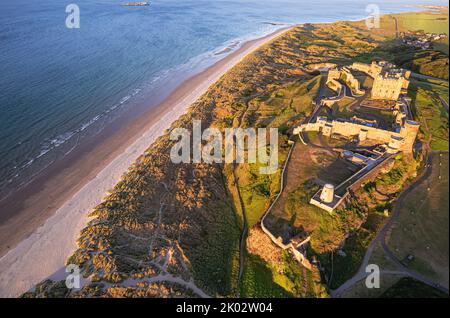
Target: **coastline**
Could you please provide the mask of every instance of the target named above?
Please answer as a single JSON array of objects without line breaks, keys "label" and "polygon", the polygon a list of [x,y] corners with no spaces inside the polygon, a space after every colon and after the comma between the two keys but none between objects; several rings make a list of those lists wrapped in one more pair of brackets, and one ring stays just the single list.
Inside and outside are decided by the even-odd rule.
[{"label": "coastline", "polygon": [[17,197],[12,197],[2,208],[6,214],[0,216],[0,256],[0,297],[15,297],[26,291],[35,284],[47,278],[55,278],[64,275],[64,267],[66,259],[76,248],[76,240],[88,221],[87,213],[102,201],[103,197],[120,179],[134,161],[179,117],[213,84],[230,69],[236,65],[247,55],[295,26],[289,26],[278,30],[266,36],[246,42],[238,49],[200,73],[183,82],[169,97],[156,107],[149,110],[130,124],[117,131],[110,129],[102,132],[101,136],[108,136],[107,140],[91,150],[87,144],[78,158],[67,159],[73,162],[54,167],[54,171],[35,180]]}]

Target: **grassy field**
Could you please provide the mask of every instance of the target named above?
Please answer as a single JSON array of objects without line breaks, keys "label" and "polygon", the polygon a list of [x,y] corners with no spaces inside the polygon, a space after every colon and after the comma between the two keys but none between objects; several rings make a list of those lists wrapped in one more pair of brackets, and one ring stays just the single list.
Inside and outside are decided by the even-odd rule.
[{"label": "grassy field", "polygon": [[[382,16],[380,20],[380,28],[371,30],[377,35],[395,37],[395,22],[393,18],[397,18],[398,24],[398,32],[419,31],[438,33],[444,33],[448,34],[449,22],[449,16],[448,9],[445,10],[427,10],[416,12],[408,12],[396,14],[390,14]],[[364,21],[359,25],[364,26],[365,22]]]},{"label": "grassy field", "polygon": [[286,290],[286,289],[274,282],[274,279],[272,271],[268,264],[256,255],[248,254],[247,253],[245,271],[244,269],[241,285],[241,297],[252,297],[265,298],[278,297],[276,298],[285,297],[291,297],[294,295]]},{"label": "grassy field", "polygon": [[[380,28],[373,30],[374,36],[382,36],[387,38],[383,43],[372,50],[356,56],[354,59],[362,62],[369,63],[374,59],[379,60],[386,60],[392,62],[401,67],[420,73],[440,78],[448,79],[448,37],[435,43],[434,49],[426,50],[417,49],[409,46],[400,44],[395,38],[395,28],[394,17],[397,18],[400,32],[424,30],[424,32],[448,33],[448,10],[445,12],[425,11],[382,16],[380,22]],[[363,22],[360,27],[364,27]]]},{"label": "grassy field", "polygon": [[341,296],[343,298],[375,298],[379,297],[391,287],[397,283],[401,277],[393,275],[383,275],[383,273],[380,277],[380,289],[375,288],[369,289],[366,285],[364,279],[358,282],[350,288],[344,292]]},{"label": "grassy field", "polygon": [[396,53],[394,59],[395,64],[403,68],[408,69],[414,72],[448,80],[448,55],[435,50],[420,50],[405,46],[402,46],[397,49],[402,53]]},{"label": "grassy field", "polygon": [[421,30],[425,32],[434,33],[440,34],[441,33],[449,34],[449,15],[448,10],[444,11],[434,11],[412,12],[409,13],[396,15],[397,19],[398,19],[399,29],[400,32],[409,31],[419,31]]},{"label": "grassy field", "polygon": [[[295,81],[281,86],[269,93],[258,94],[254,97],[249,97],[246,102],[247,108],[240,120],[240,126],[246,127],[250,126],[263,127],[277,127],[282,134],[285,128],[294,127],[294,123],[303,120],[312,110],[312,100],[319,90],[320,76],[315,76],[299,81]],[[285,135],[280,135],[278,156],[279,164],[277,173],[269,175],[259,174],[260,164],[244,164],[236,165],[234,172],[239,193],[234,193],[233,197],[235,206],[241,206],[240,195],[245,215],[246,221],[249,228],[257,224],[280,189],[280,173],[289,149]],[[279,273],[279,269],[275,270],[273,265],[254,255],[246,253],[244,269],[240,288],[242,297],[275,297],[292,296],[299,292],[295,282],[291,282]],[[300,295],[305,296],[308,291],[303,291]],[[229,186],[230,192],[234,191],[233,187]],[[229,181],[231,171],[227,173]],[[298,276],[299,281],[302,276]]]},{"label": "grassy field", "polygon": [[420,137],[424,143],[428,141],[431,135],[431,150],[448,150],[449,134],[449,116],[447,111],[442,104],[437,98],[433,91],[427,90],[413,85],[408,92],[412,99],[412,103],[414,106],[413,111],[415,116],[419,121],[421,125],[420,129],[421,133]]},{"label": "grassy field", "polygon": [[416,90],[417,88],[421,88],[430,92],[434,94],[437,94],[448,103],[449,101],[449,83],[444,81],[435,80],[427,79],[411,79],[410,82],[410,88]]},{"label": "grassy field", "polygon": [[299,297],[303,298],[310,297],[327,297],[328,295],[320,280],[320,275],[316,272],[310,271],[305,268],[300,266],[287,252],[281,252],[281,261],[275,264],[266,262],[256,255],[248,254],[246,260],[247,263],[243,275],[241,286],[241,297],[257,297],[261,298],[282,297]]},{"label": "grassy field", "polygon": [[[330,276],[329,284],[330,288],[335,289],[355,274],[359,268],[367,248],[370,243],[375,236],[377,231],[385,220],[385,217],[376,213],[369,213],[367,220],[358,228],[349,233],[349,237],[345,241],[345,245],[340,250],[342,254],[334,252],[333,255],[329,253],[320,256],[320,258],[324,266],[329,270]],[[331,276],[331,267],[333,270]]]},{"label": "grassy field", "polygon": [[249,102],[249,110],[254,113],[258,119],[255,125],[266,127],[280,127],[289,122],[296,121],[303,118],[312,111],[312,101],[318,91],[320,83],[320,76],[315,76],[304,81],[297,81],[283,86],[269,94],[256,97]]},{"label": "grassy field", "polygon": [[[318,92],[320,81],[320,76],[315,76],[304,81],[296,81],[283,86],[268,94],[259,95],[247,101],[248,108],[243,118],[244,123],[260,127],[282,127],[290,127],[304,118],[312,111],[312,101]],[[285,257],[282,264],[272,264],[261,259],[254,255],[246,253],[244,270],[241,285],[241,297],[279,297],[296,295],[304,297],[314,292],[306,290],[300,290],[300,282],[304,285],[301,277],[307,279],[308,273],[299,273],[290,279],[279,273],[286,268],[300,268],[297,263],[293,264],[289,263],[290,257]],[[242,164],[237,166],[235,170],[239,192],[241,196],[248,226],[252,227],[258,223],[272,201],[279,191],[281,169],[286,158],[288,150],[286,137],[282,136],[279,142],[281,146],[279,150],[279,169],[277,173],[270,175],[263,175],[258,172],[259,164]]]},{"label": "grassy field", "polygon": [[[249,99],[247,103],[248,107],[242,119],[245,127],[247,125],[259,127],[277,127],[281,133],[287,128],[293,127],[295,122],[298,122],[307,116],[312,110],[312,100],[315,96],[319,88],[320,76],[316,76],[302,81],[296,81],[283,86],[275,90],[269,94],[265,94]],[[260,219],[268,207],[270,203],[279,191],[280,185],[280,171],[288,153],[287,137],[282,135],[279,141],[279,151],[278,155],[279,163],[279,168],[277,173],[269,175],[259,174],[259,164],[241,164],[237,166],[235,172],[239,190],[243,202],[247,220],[249,227],[255,225]]]},{"label": "grassy field", "polygon": [[411,192],[406,199],[403,205],[399,219],[392,231],[389,241],[389,246],[400,260],[404,259],[407,255],[412,254],[415,258],[410,265],[412,269],[416,270],[422,274],[438,281],[443,285],[448,287],[449,277],[448,256],[449,258],[449,199],[448,195],[449,189],[449,157],[447,152],[441,155],[438,154],[434,155],[432,165],[432,174],[427,180]]},{"label": "grassy field", "polygon": [[[308,147],[300,143],[297,143],[292,153],[290,162],[287,169],[287,174],[286,185],[282,195],[272,210],[267,219],[267,223],[276,236],[281,236],[287,240],[294,235],[309,233],[312,237],[311,244],[319,249],[326,248],[325,236],[333,237],[337,242],[342,236],[340,222],[333,217],[328,213],[308,203],[309,199],[319,188],[315,182],[337,184],[341,182],[351,175],[344,162],[338,158],[336,154],[320,149]],[[332,231],[333,227],[335,232]]]},{"label": "grassy field", "polygon": [[441,40],[434,42],[433,45],[434,49],[438,50],[439,51],[448,55],[449,53],[449,44],[448,39],[441,39]]},{"label": "grassy field", "polygon": [[408,277],[401,278],[401,279],[387,290],[379,297],[383,298],[449,298],[448,294],[446,294],[432,287]]},{"label": "grassy field", "polygon": [[378,265],[381,271],[380,280],[380,289],[371,289],[367,288],[365,284],[365,280],[360,281],[343,292],[341,297],[346,298],[375,298],[380,296],[403,277],[403,275],[397,275],[382,273],[385,271],[396,271],[397,269],[396,265],[386,256],[380,242],[378,242],[375,246],[372,254],[369,261],[369,264],[374,264]]},{"label": "grassy field", "polygon": [[421,31],[438,34],[443,33],[447,34],[446,38],[438,41],[433,44],[436,49],[447,54],[448,56],[449,48],[449,41],[448,37],[449,33],[449,17],[448,10],[438,11],[416,12],[398,15],[399,31]]}]

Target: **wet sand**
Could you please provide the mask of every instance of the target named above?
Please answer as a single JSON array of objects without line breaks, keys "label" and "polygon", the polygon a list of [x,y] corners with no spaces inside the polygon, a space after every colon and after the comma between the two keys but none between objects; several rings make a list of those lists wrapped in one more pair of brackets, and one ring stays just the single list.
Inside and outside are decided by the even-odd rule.
[{"label": "wet sand", "polygon": [[89,211],[101,202],[107,191],[115,185],[133,162],[180,116],[214,83],[224,74],[251,52],[284,32],[288,28],[284,28],[264,37],[246,42],[237,50],[215,64],[184,82],[166,99],[156,107],[152,108],[124,127],[110,127],[88,142],[62,160],[54,164],[41,175],[19,191],[0,203],[0,297],[15,297],[26,291],[40,281],[62,271],[67,258],[76,248],[76,241],[82,228],[87,224]]}]

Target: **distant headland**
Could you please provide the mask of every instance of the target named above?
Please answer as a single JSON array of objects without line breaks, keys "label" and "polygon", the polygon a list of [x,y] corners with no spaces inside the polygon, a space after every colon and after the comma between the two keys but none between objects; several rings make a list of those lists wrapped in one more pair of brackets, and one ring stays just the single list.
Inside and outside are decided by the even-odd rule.
[{"label": "distant headland", "polygon": [[121,5],[125,6],[149,6],[150,3],[148,2],[128,2]]}]

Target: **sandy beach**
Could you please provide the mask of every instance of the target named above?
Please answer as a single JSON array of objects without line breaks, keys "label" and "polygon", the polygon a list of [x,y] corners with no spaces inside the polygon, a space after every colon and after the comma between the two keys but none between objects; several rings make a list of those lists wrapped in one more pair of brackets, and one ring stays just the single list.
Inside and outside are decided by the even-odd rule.
[{"label": "sandy beach", "polygon": [[37,283],[47,278],[64,278],[65,260],[76,248],[76,241],[81,231],[88,221],[88,212],[102,201],[108,190],[114,186],[132,163],[180,116],[217,80],[244,57],[259,47],[283,33],[288,28],[283,28],[267,36],[244,43],[240,48],[223,59],[180,85],[166,100],[156,107],[148,111],[130,124],[117,131],[109,130],[103,132],[102,136],[109,135],[99,146],[85,145],[76,158],[67,158],[66,162],[55,165],[51,171],[33,181],[16,196],[12,197],[1,204],[0,231],[0,297],[15,297],[28,290]]}]

